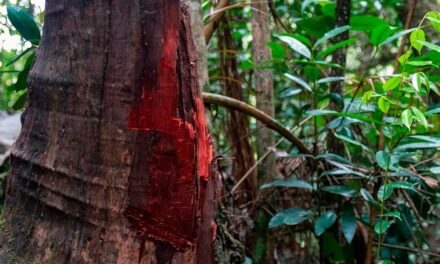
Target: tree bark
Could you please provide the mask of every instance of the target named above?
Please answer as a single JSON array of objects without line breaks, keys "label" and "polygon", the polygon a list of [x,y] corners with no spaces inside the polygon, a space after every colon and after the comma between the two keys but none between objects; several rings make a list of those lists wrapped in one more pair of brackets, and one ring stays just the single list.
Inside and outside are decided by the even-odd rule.
[{"label": "tree bark", "polygon": [[206,78],[196,43],[200,43],[192,31],[193,25],[201,26],[199,16],[192,11],[197,1],[159,0],[142,0],[129,3],[120,0],[67,1],[48,0],[42,39],[28,82],[29,100],[23,116],[23,128],[11,152],[11,167],[8,182],[5,218],[6,222],[1,233],[0,263],[212,263],[215,232],[216,175],[212,158],[213,151],[206,125],[201,94],[202,79]]},{"label": "tree bark", "polygon": [[[252,52],[254,65],[259,66],[265,62],[271,60],[272,56],[267,44],[270,40],[269,22],[268,15],[269,14],[268,3],[263,1],[252,1],[252,33],[253,37],[252,48]],[[272,117],[274,116],[273,91],[273,87],[272,70],[256,68],[254,71],[254,83],[256,99],[256,104],[257,108]],[[272,147],[275,143],[273,135],[271,130],[267,128],[262,124],[258,122],[257,127],[262,127],[257,130],[257,148],[259,156],[263,155],[267,150],[268,147]],[[275,170],[275,160],[273,156],[267,158],[259,170],[259,178],[267,181],[274,178]]]},{"label": "tree bark", "polygon": [[[248,169],[254,165],[255,161],[253,157],[253,151],[250,139],[249,123],[248,116],[235,110],[229,109],[228,114],[226,132],[232,150],[233,166],[232,175],[237,183],[246,173]],[[231,32],[226,17],[224,17],[219,24],[218,36],[219,58],[221,75],[224,79],[222,85],[226,96],[242,101],[244,96],[242,90],[240,76],[238,72],[236,53],[234,53],[234,45]],[[256,195],[257,182],[256,173],[253,173],[238,190],[238,200],[240,206],[248,203],[254,199]]]},{"label": "tree bark", "polygon": [[[340,27],[344,26],[349,25],[351,6],[351,0],[337,0],[336,7],[336,27]],[[339,140],[333,135],[334,131],[330,131],[328,135],[328,147],[330,152],[341,155],[344,153],[344,146],[341,140]],[[346,56],[347,50],[346,46],[336,50],[333,55],[332,62],[340,65],[345,68],[346,62]],[[344,96],[344,81],[338,82],[330,82],[330,92],[339,95],[343,100]],[[345,76],[345,69],[333,67],[331,71],[330,76]],[[337,43],[348,39],[349,35],[349,31],[346,31],[335,37],[335,42]],[[340,111],[342,110],[341,106],[334,100],[330,100],[330,110]]]},{"label": "tree bark", "polygon": [[[269,17],[269,7],[268,2],[256,0],[252,0],[252,33],[253,37],[252,48],[252,52],[254,65],[258,66],[262,65],[265,61],[271,60],[272,56],[267,44],[270,40]],[[273,88],[272,69],[266,69],[256,68],[254,71],[254,82],[256,101],[256,107],[270,116],[274,117]],[[267,213],[260,208],[256,214],[257,218],[256,221],[257,245],[254,252],[254,261],[257,263],[264,263],[271,264],[275,261],[273,257],[274,247],[273,237],[267,231],[267,220],[269,216],[266,216]],[[262,157],[267,150],[275,145],[275,140],[271,130],[267,128],[261,123],[257,122],[256,142],[257,146],[258,157]],[[262,163],[258,170],[258,181],[259,185],[265,182],[273,180],[276,174],[275,159],[274,155],[269,155]]]}]

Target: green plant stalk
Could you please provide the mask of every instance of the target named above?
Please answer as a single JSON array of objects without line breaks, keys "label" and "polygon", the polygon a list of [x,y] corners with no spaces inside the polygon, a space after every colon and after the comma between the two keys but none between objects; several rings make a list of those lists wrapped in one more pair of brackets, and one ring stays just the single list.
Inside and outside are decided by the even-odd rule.
[{"label": "green plant stalk", "polygon": [[[392,126],[392,131],[390,139],[388,145],[388,152],[389,152],[387,164],[389,165],[391,161],[391,155],[393,146],[392,144],[394,136],[396,123],[396,119],[399,105],[399,101],[401,93],[398,93],[396,103],[394,109],[394,113],[393,118],[394,118]],[[381,245],[383,241],[382,231],[382,226],[385,198],[384,200],[382,196],[379,220],[379,232],[377,248],[377,261],[379,264],[381,252]],[[399,89],[403,87],[404,74],[408,60],[410,56],[407,56],[403,64],[403,68],[401,74],[401,78],[399,86]],[[388,167],[384,172],[384,188],[383,193],[386,194],[386,186],[388,178]],[[417,28],[417,30],[421,28],[421,26],[426,18],[428,14],[428,12],[422,19]],[[410,46],[408,50],[412,49],[413,46],[410,42]]]}]

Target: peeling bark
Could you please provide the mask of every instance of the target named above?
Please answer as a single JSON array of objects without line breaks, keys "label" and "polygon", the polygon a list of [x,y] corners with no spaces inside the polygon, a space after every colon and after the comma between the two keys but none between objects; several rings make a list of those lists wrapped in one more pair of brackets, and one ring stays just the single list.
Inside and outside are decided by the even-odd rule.
[{"label": "peeling bark", "polygon": [[1,235],[0,263],[39,263],[46,261],[63,263],[212,263],[215,232],[215,205],[217,189],[215,167],[211,161],[213,152],[205,122],[200,79],[206,76],[199,60],[201,49],[197,47],[192,28],[194,21],[191,8],[195,2],[172,0],[142,0],[128,4],[121,0],[65,1],[48,0],[42,40],[28,81],[29,99],[23,118],[23,128],[11,152],[11,166],[6,205],[6,224]]}]

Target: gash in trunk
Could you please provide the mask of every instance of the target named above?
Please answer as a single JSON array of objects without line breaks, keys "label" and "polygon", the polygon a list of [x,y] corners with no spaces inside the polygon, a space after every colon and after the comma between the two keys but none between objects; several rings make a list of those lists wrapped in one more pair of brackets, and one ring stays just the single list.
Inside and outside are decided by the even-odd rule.
[{"label": "gash in trunk", "polygon": [[213,151],[206,125],[200,88],[204,74],[195,33],[200,26],[198,14],[191,11],[197,6],[196,2],[172,0],[145,0],[130,2],[119,0],[71,1],[47,0],[43,38],[28,81],[29,97],[23,117],[23,129],[11,152],[11,166],[8,184],[5,219],[1,237],[0,263],[92,263],[212,263],[215,232],[215,217],[216,183],[212,160]]}]

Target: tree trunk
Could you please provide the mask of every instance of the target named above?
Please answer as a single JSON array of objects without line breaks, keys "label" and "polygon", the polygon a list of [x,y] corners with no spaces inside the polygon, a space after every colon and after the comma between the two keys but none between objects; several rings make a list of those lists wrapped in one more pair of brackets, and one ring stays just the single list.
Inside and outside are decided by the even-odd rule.
[{"label": "tree trunk", "polygon": [[[247,172],[255,163],[252,146],[251,137],[251,132],[249,128],[249,117],[239,111],[228,109],[228,113],[225,124],[225,132],[230,145],[232,165],[232,175],[235,183],[240,182]],[[234,50],[235,46],[231,30],[227,16],[223,16],[218,23],[217,35],[218,35],[219,60],[221,76],[225,79],[222,82],[222,87],[226,96],[242,101],[246,101],[242,86],[240,75],[238,71],[237,54]],[[253,202],[256,197],[257,185],[257,175],[255,169],[244,181],[235,192],[230,204],[234,215],[238,215],[248,217],[253,217],[254,213]],[[254,239],[253,226],[249,224],[249,221],[239,221],[233,224],[239,241],[246,245],[242,249],[240,262],[243,263],[246,253],[244,248],[252,248]],[[236,245],[233,243],[226,243],[227,248],[225,249],[230,257],[223,260],[223,263],[231,263],[232,258],[237,250],[233,250]]]},{"label": "tree trunk", "polygon": [[[270,40],[269,21],[269,5],[267,1],[252,0],[252,33],[253,37],[252,48],[252,52],[254,65],[258,66],[262,65],[265,61],[271,60],[272,56],[267,44]],[[266,69],[256,68],[254,71],[254,79],[256,102],[256,107],[270,116],[274,117],[273,90],[272,69]],[[267,219],[266,212],[261,209],[257,212],[256,227],[257,240],[254,255],[254,261],[257,263],[265,263],[269,264],[274,263],[273,253],[274,249],[273,238],[267,233]],[[274,137],[271,130],[267,128],[261,123],[257,122],[256,140],[258,156],[260,159],[269,148],[275,145]],[[265,182],[273,180],[276,174],[275,161],[274,155],[269,155],[262,163],[258,170],[258,179],[260,185]]]},{"label": "tree trunk", "polygon": [[[252,52],[254,65],[259,66],[265,62],[271,60],[272,56],[267,44],[270,40],[269,22],[268,15],[268,3],[263,1],[252,1],[252,33],[253,37],[252,48]],[[254,80],[256,100],[256,107],[270,116],[274,117],[273,89],[272,69],[266,69],[256,68],[254,71]],[[257,146],[259,158],[268,150],[268,147],[273,147],[275,143],[273,135],[271,130],[258,122],[257,137]],[[266,158],[259,170],[259,179],[269,180],[274,178],[275,170],[275,160],[272,154],[270,157]]]},{"label": "tree trunk", "polygon": [[[225,130],[230,146],[232,154],[232,172],[235,182],[239,181],[255,163],[252,146],[250,139],[249,122],[248,116],[235,110],[228,109],[228,116]],[[218,35],[219,56],[221,76],[224,78],[222,85],[225,95],[232,98],[242,101],[244,97],[241,84],[240,76],[238,72],[237,57],[234,51],[234,45],[231,30],[225,16],[219,24]],[[245,181],[237,191],[237,200],[239,205],[244,205],[254,200],[256,194],[257,182],[256,173],[252,173],[251,177],[247,177]]]},{"label": "tree trunk", "polygon": [[198,14],[193,16],[192,10],[196,2],[172,0],[142,0],[128,3],[121,0],[68,1],[48,0],[42,39],[28,82],[29,99],[23,118],[23,128],[17,141],[12,148],[10,176],[8,183],[5,222],[1,236],[0,263],[212,263],[215,228],[216,175],[212,161],[212,149],[206,125],[199,78],[207,77],[199,62],[199,52],[192,29],[193,25],[201,22]]},{"label": "tree trunk", "polygon": [[[336,27],[340,27],[344,26],[349,25],[351,6],[351,0],[337,0],[336,7]],[[344,153],[344,146],[341,140],[335,138],[333,129],[328,135],[328,147],[330,152],[341,155]],[[346,63],[347,47],[343,47],[336,50],[333,55],[332,62],[340,65],[345,68]],[[330,92],[339,95],[343,100],[344,96],[344,81],[338,82],[330,82]],[[345,76],[345,69],[333,67],[331,71],[330,76]],[[335,37],[335,43],[337,43],[348,39],[349,35],[349,31],[345,31]],[[341,111],[342,109],[338,102],[334,100],[330,100],[330,109],[332,110]]]}]

